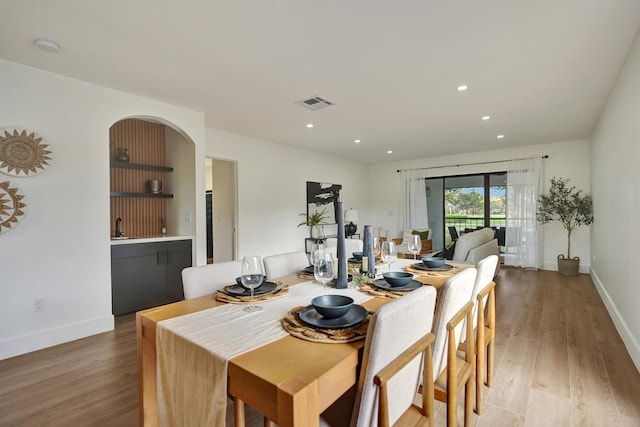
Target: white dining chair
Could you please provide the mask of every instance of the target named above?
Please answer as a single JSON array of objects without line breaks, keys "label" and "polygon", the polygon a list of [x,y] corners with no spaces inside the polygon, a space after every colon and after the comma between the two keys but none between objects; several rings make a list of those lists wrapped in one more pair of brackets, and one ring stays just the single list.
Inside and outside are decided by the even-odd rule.
[{"label": "white dining chair", "polygon": [[309,260],[305,252],[299,251],[301,252],[292,252],[263,257],[265,273],[268,279],[274,279],[298,272],[308,266],[309,266]]},{"label": "white dining chair", "polygon": [[185,299],[190,299],[209,294],[211,294],[226,285],[235,284],[235,279],[241,275],[241,269],[242,261],[233,261],[221,262],[199,266],[189,267],[182,270],[183,287]]},{"label": "white dining chair", "polygon": [[[465,389],[464,416],[464,427],[470,426],[472,407],[472,378],[475,353],[472,324],[472,316],[473,304],[471,300],[477,274],[476,268],[467,268],[446,280],[439,292],[439,301],[432,331],[436,334],[433,349],[433,375],[435,379],[434,390],[435,399],[447,403],[447,426],[457,426],[456,418],[458,394],[463,385]],[[460,344],[463,326],[465,329],[467,338],[464,350],[464,357],[460,356],[457,351]]]},{"label": "white dining chair", "polygon": [[[432,420],[429,425],[433,425],[434,411],[433,384],[431,360],[431,344],[435,338],[431,331],[436,301],[436,290],[432,287],[424,286],[380,307],[371,318],[363,351],[362,364],[350,420],[345,415],[345,410],[334,410],[345,406],[336,405],[324,412],[319,425],[333,427],[345,425],[357,426],[385,426],[397,424],[403,425],[410,419],[412,425],[418,425],[418,421]],[[421,383],[429,385],[423,389],[421,406],[413,405]]]},{"label": "white dining chair", "polygon": [[495,283],[493,279],[499,259],[497,255],[491,255],[479,261],[476,267],[477,272],[472,299],[475,304],[472,314],[476,348],[476,413],[481,416],[483,401],[483,391],[482,387],[483,381],[488,387],[492,384],[494,357],[495,321]]},{"label": "white dining chair", "polygon": [[[363,240],[359,239],[345,239],[345,248],[347,259],[351,258],[353,252],[363,252]],[[325,241],[325,245],[326,251],[330,253],[335,259],[337,256],[337,238],[326,238]]]}]

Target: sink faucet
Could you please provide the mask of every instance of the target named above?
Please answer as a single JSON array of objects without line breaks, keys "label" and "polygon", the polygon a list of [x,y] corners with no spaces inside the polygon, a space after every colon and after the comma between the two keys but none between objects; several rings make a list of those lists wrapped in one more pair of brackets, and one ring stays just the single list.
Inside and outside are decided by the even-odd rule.
[{"label": "sink faucet", "polygon": [[116,220],[115,235],[115,237],[119,237],[122,236],[122,232],[121,232],[120,228],[122,221],[122,220],[119,216]]}]

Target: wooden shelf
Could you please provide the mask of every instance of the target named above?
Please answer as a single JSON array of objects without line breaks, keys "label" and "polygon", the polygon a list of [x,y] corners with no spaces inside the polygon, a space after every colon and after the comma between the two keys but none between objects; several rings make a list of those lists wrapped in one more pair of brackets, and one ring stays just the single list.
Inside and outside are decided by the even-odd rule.
[{"label": "wooden shelf", "polygon": [[145,193],[123,192],[110,192],[110,197],[129,197],[152,198],[172,198],[175,196],[172,194],[161,194]]},{"label": "wooden shelf", "polygon": [[133,169],[150,171],[161,172],[170,172],[174,171],[172,167],[160,166],[141,164],[122,162],[114,161],[110,162],[111,167],[121,168],[126,169]]}]

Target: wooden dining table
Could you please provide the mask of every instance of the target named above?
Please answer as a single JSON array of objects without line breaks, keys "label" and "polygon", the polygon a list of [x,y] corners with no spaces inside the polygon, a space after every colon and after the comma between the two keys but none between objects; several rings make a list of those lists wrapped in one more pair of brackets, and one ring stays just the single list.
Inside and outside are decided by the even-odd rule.
[{"label": "wooden dining table", "polygon": [[[282,427],[295,426],[313,427],[318,425],[320,414],[356,383],[365,340],[349,343],[331,344],[311,342],[289,335],[229,359],[227,367],[227,391]],[[210,295],[143,310],[136,314],[138,364],[140,399],[140,426],[159,426],[159,417],[156,376],[157,372],[156,329],[158,322],[223,305]],[[416,280],[439,289],[449,276],[442,274],[416,276]],[[371,313],[391,299],[374,297],[361,304]],[[277,279],[285,285],[292,286],[309,280],[299,278],[296,274]],[[393,264],[396,270],[408,265],[412,260],[400,260]],[[239,407],[235,416],[243,416]]]}]

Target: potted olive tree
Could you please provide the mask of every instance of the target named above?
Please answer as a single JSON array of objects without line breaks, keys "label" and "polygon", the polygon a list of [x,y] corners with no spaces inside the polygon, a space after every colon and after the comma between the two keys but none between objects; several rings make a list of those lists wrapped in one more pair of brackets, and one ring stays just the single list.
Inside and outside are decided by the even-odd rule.
[{"label": "potted olive tree", "polygon": [[306,218],[306,220],[298,224],[298,227],[306,225],[311,227],[311,238],[323,239],[325,236],[323,225],[327,223],[325,221],[328,217],[328,215],[325,208],[320,211],[315,211],[310,214],[305,213],[301,213],[298,215]]},{"label": "potted olive tree", "polygon": [[569,179],[552,177],[551,182],[551,186],[548,193],[540,195],[537,202],[537,221],[542,224],[554,221],[559,221],[567,232],[567,252],[566,257],[562,254],[557,255],[558,269],[559,273],[565,275],[574,275],[578,274],[580,259],[579,257],[571,257],[571,234],[575,228],[584,225],[590,225],[593,221],[593,208],[592,199],[589,194],[583,194],[582,190],[577,190],[575,186],[569,186]]}]

